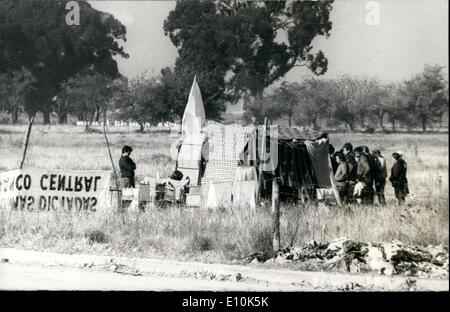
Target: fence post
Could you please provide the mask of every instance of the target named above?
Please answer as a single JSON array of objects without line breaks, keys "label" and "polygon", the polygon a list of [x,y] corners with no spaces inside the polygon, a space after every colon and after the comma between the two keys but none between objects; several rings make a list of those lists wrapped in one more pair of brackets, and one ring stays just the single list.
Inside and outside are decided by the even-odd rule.
[{"label": "fence post", "polygon": [[[261,150],[259,154],[260,155],[256,155],[259,160],[258,185],[259,185],[258,200],[261,197],[263,188],[263,181],[265,186],[264,191],[266,191],[267,187],[266,183],[263,180],[262,160],[260,156],[265,156],[266,154],[266,142],[267,132],[268,120],[266,116],[264,119],[263,129],[261,137]],[[257,136],[256,147],[257,152],[258,148],[259,132]]]},{"label": "fence post", "polygon": [[279,185],[277,179],[278,178],[274,178],[272,182],[272,219],[273,225],[272,229],[273,233],[273,250],[276,251],[280,250],[280,244],[281,246],[280,237],[280,220],[279,197]]},{"label": "fence post", "polygon": [[33,123],[34,121],[34,115],[30,118],[24,145],[22,160],[20,164],[19,169],[22,169],[26,158],[27,148],[28,148],[29,140]]},{"label": "fence post", "polygon": [[106,123],[104,123],[103,126],[103,132],[105,139],[112,167],[113,171],[114,178],[116,186],[117,193],[118,209],[121,212],[122,208],[121,188],[119,184],[119,176],[116,170],[111,152],[110,146],[106,131]]}]

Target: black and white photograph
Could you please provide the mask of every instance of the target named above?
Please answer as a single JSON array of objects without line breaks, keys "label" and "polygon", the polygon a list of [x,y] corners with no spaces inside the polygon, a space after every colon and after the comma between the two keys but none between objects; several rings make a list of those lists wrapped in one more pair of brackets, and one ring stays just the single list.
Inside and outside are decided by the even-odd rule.
[{"label": "black and white photograph", "polygon": [[448,0],[345,0],[323,1],[283,0],[172,0],[168,1],[0,0],[0,291],[84,291],[111,292],[182,293],[181,297],[168,301],[177,310],[244,308],[277,309],[270,296],[279,293],[326,293],[449,292],[449,166]]}]

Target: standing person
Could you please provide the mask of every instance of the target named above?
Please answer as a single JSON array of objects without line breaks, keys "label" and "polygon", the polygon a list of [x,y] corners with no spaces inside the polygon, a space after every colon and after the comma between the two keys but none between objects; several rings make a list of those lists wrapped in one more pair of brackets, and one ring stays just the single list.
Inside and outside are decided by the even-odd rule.
[{"label": "standing person", "polygon": [[353,147],[351,143],[345,143],[343,147],[342,151],[349,168],[349,180],[354,181],[356,181],[356,176],[357,164],[355,158],[354,152],[353,151]]},{"label": "standing person", "polygon": [[363,185],[361,192],[361,204],[373,204],[373,200],[374,192],[372,184],[372,180],[370,166],[368,158],[363,152],[363,148],[359,147],[359,148],[355,149],[355,157],[357,160],[357,182],[361,182]]},{"label": "standing person", "polygon": [[348,202],[350,202],[354,203],[356,199],[353,199],[353,191],[354,187],[356,184],[357,168],[357,164],[354,155],[353,151],[353,147],[351,143],[345,143],[342,149],[342,152],[345,158],[345,160],[348,166],[348,197],[347,195]]},{"label": "standing person", "polygon": [[121,182],[122,188],[135,188],[135,173],[136,165],[132,159],[131,160],[130,155],[133,149],[129,146],[127,145],[122,148],[122,153],[121,157],[119,161],[119,165],[121,176]]},{"label": "standing person", "polygon": [[333,169],[333,173],[335,173],[337,169],[338,165],[336,158],[335,148],[334,147],[332,144],[329,144],[329,152],[332,168]]},{"label": "standing person", "polygon": [[361,146],[363,154],[364,154],[367,158],[369,165],[370,179],[370,183],[372,194],[371,192],[373,198],[370,200],[374,201],[375,193],[375,182],[376,170],[375,157],[370,153],[370,149],[366,146]]},{"label": "standing person", "polygon": [[[410,194],[409,193],[409,190],[408,183],[406,183],[405,188],[406,195]],[[404,160],[403,156],[403,152],[401,151],[399,151],[395,152],[399,154],[401,159]],[[404,163],[404,164],[407,170],[407,164],[405,160]]]},{"label": "standing person", "polygon": [[380,205],[385,205],[386,203],[384,194],[384,190],[386,182],[387,174],[387,167],[386,162],[384,158],[379,150],[374,150],[372,156],[373,154],[375,169],[375,174],[374,178],[375,182],[375,191],[378,198],[378,201]]},{"label": "standing person", "polygon": [[408,193],[407,186],[408,181],[406,176],[407,172],[407,166],[405,161],[401,157],[399,153],[393,153],[392,156],[395,162],[391,170],[391,175],[389,179],[393,186],[395,191],[395,195],[397,199],[399,204],[403,204],[405,202],[405,198]]},{"label": "standing person", "polygon": [[375,178],[376,172],[375,173],[376,169],[375,160],[374,156],[370,153],[370,149],[366,146],[362,146],[362,151],[364,155],[366,155],[367,158],[369,163],[371,179],[371,185],[373,186]]},{"label": "standing person", "polygon": [[335,173],[335,177],[336,187],[339,193],[339,196],[342,202],[345,203],[347,202],[348,194],[349,194],[348,185],[348,180],[349,168],[344,155],[341,153],[336,153],[336,161],[338,165]]}]

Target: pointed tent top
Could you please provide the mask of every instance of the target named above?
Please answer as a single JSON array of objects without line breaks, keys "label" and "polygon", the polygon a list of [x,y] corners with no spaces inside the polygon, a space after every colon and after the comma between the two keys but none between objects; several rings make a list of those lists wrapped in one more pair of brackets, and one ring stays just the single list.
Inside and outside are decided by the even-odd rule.
[{"label": "pointed tent top", "polygon": [[202,99],[200,89],[197,83],[195,75],[189,95],[188,102],[185,109],[182,120],[182,127],[184,134],[188,135],[201,132],[201,129],[204,125],[206,121],[206,117]]}]

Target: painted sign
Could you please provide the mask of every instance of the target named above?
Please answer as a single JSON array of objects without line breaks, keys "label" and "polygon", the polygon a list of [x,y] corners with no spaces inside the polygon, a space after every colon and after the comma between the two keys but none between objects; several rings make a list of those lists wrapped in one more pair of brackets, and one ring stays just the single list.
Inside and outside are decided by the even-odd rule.
[{"label": "painted sign", "polygon": [[111,171],[59,171],[40,169],[21,169],[0,173],[0,209],[9,209],[29,211],[64,211],[73,212],[86,211],[95,212],[107,206],[108,202],[109,188],[111,176]]}]

